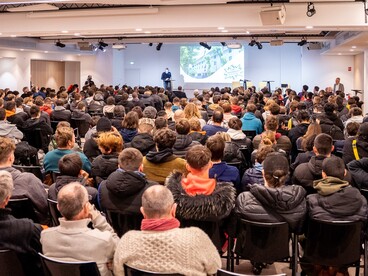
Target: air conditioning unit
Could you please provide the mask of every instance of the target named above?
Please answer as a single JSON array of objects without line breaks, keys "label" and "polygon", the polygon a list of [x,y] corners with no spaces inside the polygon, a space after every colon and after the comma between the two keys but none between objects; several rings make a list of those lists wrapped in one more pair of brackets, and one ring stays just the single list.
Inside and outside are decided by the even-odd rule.
[{"label": "air conditioning unit", "polygon": [[242,44],[240,43],[227,43],[227,47],[231,49],[240,49],[242,48]]},{"label": "air conditioning unit", "polygon": [[78,42],[78,46],[81,51],[92,51],[93,49],[93,45],[92,45],[88,42]]},{"label": "air conditioning unit", "polygon": [[127,47],[127,45],[126,44],[118,43],[114,43],[112,46],[113,49],[122,50],[126,49]]},{"label": "air conditioning unit", "polygon": [[285,43],[283,42],[285,41],[277,39],[275,40],[271,40],[270,42],[270,46],[281,46]]},{"label": "air conditioning unit", "polygon": [[285,7],[283,6],[273,6],[269,7],[265,7],[261,8],[260,17],[263,25],[283,25],[285,21],[286,15]]},{"label": "air conditioning unit", "polygon": [[312,42],[308,43],[307,49],[310,50],[321,50],[323,48],[323,44],[320,42]]}]

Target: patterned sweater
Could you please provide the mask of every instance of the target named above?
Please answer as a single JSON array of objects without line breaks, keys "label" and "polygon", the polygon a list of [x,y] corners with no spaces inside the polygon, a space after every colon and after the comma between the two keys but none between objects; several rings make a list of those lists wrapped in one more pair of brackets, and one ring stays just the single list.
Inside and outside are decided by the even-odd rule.
[{"label": "patterned sweater", "polygon": [[221,259],[215,247],[207,235],[200,229],[193,226],[188,228],[177,228],[165,231],[129,231],[121,238],[114,256],[114,272],[116,276],[124,276],[123,263],[139,269],[165,273],[179,273],[185,275],[194,275],[198,276],[203,275],[215,274],[221,266]]}]

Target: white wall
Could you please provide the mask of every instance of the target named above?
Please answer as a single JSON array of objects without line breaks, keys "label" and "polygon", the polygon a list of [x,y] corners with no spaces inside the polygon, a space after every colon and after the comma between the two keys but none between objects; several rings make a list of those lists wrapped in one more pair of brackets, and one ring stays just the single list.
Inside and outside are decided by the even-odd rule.
[{"label": "white wall", "polygon": [[7,58],[3,57],[1,58],[0,59],[0,87],[5,88],[15,89],[17,86],[17,80],[15,76],[16,66],[17,66],[16,61],[14,58]]},{"label": "white wall", "polygon": [[354,89],[358,89],[363,90],[364,88],[364,76],[365,78],[364,71],[364,53],[360,53],[362,54],[355,55],[354,58]]}]

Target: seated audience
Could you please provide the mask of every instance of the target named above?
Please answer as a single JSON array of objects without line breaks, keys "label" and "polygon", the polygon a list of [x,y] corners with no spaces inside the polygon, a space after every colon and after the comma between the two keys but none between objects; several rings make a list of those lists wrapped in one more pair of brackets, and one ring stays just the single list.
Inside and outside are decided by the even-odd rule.
[{"label": "seated audience", "polygon": [[368,189],[368,157],[365,157],[359,160],[354,160],[348,163],[347,166],[348,169],[351,174],[354,181],[355,187],[359,188],[360,189]]},{"label": "seated audience", "polygon": [[353,137],[346,140],[344,144],[343,151],[343,159],[345,164],[347,164],[352,161],[355,160],[359,160],[359,159],[364,157],[368,157],[368,122],[366,122],[361,124],[359,128],[357,137]]},{"label": "seated audience", "polygon": [[139,120],[138,130],[138,134],[134,136],[134,137],[130,143],[126,143],[124,147],[128,148],[132,147],[138,149],[144,156],[150,151],[154,151],[155,149],[155,142],[153,141],[153,137],[152,135],[154,127],[154,123],[153,123],[152,119],[147,118],[143,118]]},{"label": "seated audience", "polygon": [[77,109],[74,110],[72,114],[71,119],[82,120],[86,122],[90,123],[92,119],[90,113],[89,115],[86,111],[86,104],[83,102],[79,102],[77,106]]},{"label": "seated audience", "polygon": [[272,146],[261,146],[257,151],[255,158],[255,163],[253,167],[248,169],[245,171],[241,181],[241,191],[249,191],[251,186],[257,184],[264,185],[263,172],[262,174],[263,168],[263,162],[269,153],[273,152],[275,151]]},{"label": "seated audience", "polygon": [[211,156],[210,150],[202,145],[198,145],[189,149],[186,155],[186,167],[189,173],[186,177],[182,172],[175,171],[167,178],[165,184],[171,191],[178,206],[177,211],[177,216],[182,219],[205,220],[215,219],[220,220],[228,216],[233,208],[236,194],[233,184],[229,182],[217,182],[216,179],[210,178],[209,171],[212,167]]},{"label": "seated audience", "polygon": [[[141,211],[144,217],[141,226],[141,231],[129,231],[122,237],[118,244],[114,258],[114,272],[116,276],[124,276],[123,264],[139,269],[163,273],[178,273],[186,275],[214,275],[221,266],[221,259],[215,247],[207,235],[197,227],[179,228],[180,222],[175,218],[176,208],[173,196],[167,188],[159,185],[156,185],[147,189],[143,194]],[[186,258],[182,257],[183,252],[190,257]]]},{"label": "seated audience", "polygon": [[189,135],[188,135],[190,131],[190,125],[188,119],[182,119],[177,122],[175,126],[177,135],[176,136],[176,140],[174,145],[173,146],[173,153],[177,156],[183,158],[184,158],[187,151],[192,147],[196,145],[199,145],[200,143],[196,141],[193,141],[191,136]]},{"label": "seated audience", "polygon": [[225,141],[225,144],[224,155],[222,160],[228,163],[241,162],[245,161],[244,160],[244,156],[240,150],[240,146],[232,141],[230,135],[229,135],[225,132],[219,132],[213,136],[220,137]]},{"label": "seated audience", "polygon": [[18,129],[22,129],[23,125],[23,124],[28,118],[28,116],[26,117],[23,116],[22,113],[16,113],[16,103],[13,101],[7,101],[4,105],[4,106],[6,113],[6,119],[9,123],[14,124],[16,125]]},{"label": "seated audience", "polygon": [[121,134],[125,144],[131,142],[135,135],[136,136],[138,132],[138,130],[137,130],[139,123],[139,118],[137,113],[133,111],[129,111],[131,112],[128,112],[124,119],[122,123],[122,129],[120,130],[120,134]]},{"label": "seated audience", "polygon": [[173,152],[173,146],[176,140],[176,133],[168,129],[162,129],[157,131],[154,135],[153,139],[156,145],[156,151],[149,151],[143,160],[143,171],[146,175],[147,179],[163,184],[167,176],[174,170],[178,170],[182,172],[186,172],[185,165],[185,160],[174,155]]},{"label": "seated audience", "polygon": [[41,225],[33,223],[30,219],[22,218],[24,219],[16,219],[11,214],[11,210],[6,207],[11,197],[14,188],[12,176],[9,172],[2,170],[0,172],[0,239],[1,249],[6,249],[14,251],[17,255],[20,261],[26,276],[43,275],[41,265],[38,254],[41,250],[40,236],[42,229]]},{"label": "seated audience", "polygon": [[205,144],[208,137],[206,134],[206,132],[201,130],[202,129],[201,126],[200,121],[196,118],[194,117],[189,120],[190,129],[189,136],[193,139],[191,140],[196,141],[203,145]]},{"label": "seated audience", "polygon": [[111,120],[112,126],[114,126],[119,132],[122,128],[122,122],[124,118],[125,114],[125,109],[124,107],[120,105],[116,105],[114,108],[113,113],[113,117]]},{"label": "seated audience", "polygon": [[332,103],[326,103],[324,106],[324,113],[318,117],[322,132],[323,133],[329,134],[332,138],[334,140],[344,140],[344,133],[343,135],[344,126],[342,122],[338,117],[336,113],[336,105]]},{"label": "seated audience", "polygon": [[[57,127],[55,134],[55,138],[58,148],[49,152],[45,155],[44,160],[43,167],[44,165],[45,172],[58,172],[58,162],[63,156],[67,154],[74,153],[73,149],[75,145],[75,137],[73,129],[69,127]],[[80,152],[76,152],[80,157],[82,161],[83,165],[83,170],[90,174],[91,168],[91,164],[88,159],[87,156]]]},{"label": "seated audience", "polygon": [[5,109],[1,108],[0,109],[0,137],[5,137],[9,138],[13,140],[15,144],[19,143],[20,141],[23,137],[23,133],[19,130],[15,124],[11,124],[7,122],[6,117],[6,113]]},{"label": "seated audience", "polygon": [[242,118],[241,117],[242,125],[242,130],[256,131],[256,134],[258,134],[262,133],[263,129],[262,123],[260,119],[255,116],[255,113],[257,109],[256,105],[249,103],[246,107],[246,112]]},{"label": "seated audience", "polygon": [[206,143],[206,147],[210,150],[211,154],[211,161],[213,165],[209,172],[209,177],[219,182],[229,182],[233,183],[236,189],[239,190],[240,178],[239,171],[237,167],[227,165],[226,162],[222,161],[224,154],[225,146],[225,142],[222,138],[217,135],[214,135],[209,138]]},{"label": "seated audience", "polygon": [[106,104],[103,108],[103,112],[104,116],[109,117],[107,118],[112,118],[113,116],[115,105],[115,100],[113,96],[109,96],[106,100]]},{"label": "seated audience", "polygon": [[206,121],[202,119],[202,116],[200,111],[197,106],[193,103],[189,103],[185,106],[184,110],[185,118],[189,120],[193,118],[195,118],[199,121],[202,129],[206,124]]},{"label": "seated audience", "polygon": [[[110,270],[116,246],[119,240],[112,228],[107,222],[105,217],[89,203],[87,190],[79,183],[73,182],[63,187],[58,194],[57,201],[58,209],[63,217],[59,219],[60,225],[42,231],[41,236],[42,250],[44,255],[54,259],[66,262],[96,262],[99,270],[102,276],[111,276],[112,272]],[[93,229],[88,227],[88,223],[92,223]]]},{"label": "seated audience", "polygon": [[143,155],[136,148],[126,148],[119,155],[119,162],[118,169],[114,172],[104,181],[100,184],[99,191],[99,201],[102,208],[111,211],[117,211],[126,214],[140,214],[141,198],[144,191],[149,187],[158,183],[146,179],[145,175],[142,173],[143,167],[142,163],[143,161]]},{"label": "seated audience", "polygon": [[227,132],[231,139],[231,141],[238,145],[240,147],[246,146],[249,149],[253,148],[252,147],[252,141],[248,138],[246,136],[242,131],[242,122],[239,118],[235,117],[229,120],[228,125],[229,128]]},{"label": "seated audience", "polygon": [[118,157],[120,153],[123,149],[123,142],[121,137],[118,133],[112,132],[105,132],[100,134],[97,140],[98,147],[102,154],[96,157],[92,162],[91,175],[94,179],[97,186],[100,184],[102,180],[106,180],[108,176],[118,168]]},{"label": "seated audience", "polygon": [[64,101],[60,99],[57,99],[55,102],[55,107],[50,116],[51,121],[65,121],[70,122],[71,116],[71,111],[66,109],[64,106]]},{"label": "seated audience", "polygon": [[201,129],[204,131],[206,131],[206,135],[209,136],[215,135],[218,132],[226,132],[227,130],[227,128],[222,127],[223,119],[224,121],[223,112],[220,110],[215,110],[213,113],[212,119],[213,123],[212,125],[207,124]]},{"label": "seated audience", "polygon": [[299,137],[301,137],[306,134],[308,128],[310,123],[310,118],[309,114],[306,110],[302,110],[298,112],[297,117],[298,124],[289,130],[289,132],[288,136],[292,144],[290,156],[291,154],[291,162],[295,162],[294,161],[298,153],[298,150],[296,142]]}]

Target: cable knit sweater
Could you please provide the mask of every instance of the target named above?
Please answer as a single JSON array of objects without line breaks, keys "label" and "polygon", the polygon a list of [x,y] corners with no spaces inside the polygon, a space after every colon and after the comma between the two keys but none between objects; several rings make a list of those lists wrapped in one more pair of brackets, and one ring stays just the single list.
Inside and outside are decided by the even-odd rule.
[{"label": "cable knit sweater", "polygon": [[115,276],[124,276],[123,263],[135,268],[152,271],[166,273],[179,273],[185,275],[193,275],[197,276],[204,275],[215,274],[221,266],[221,259],[215,247],[207,235],[200,229],[192,226],[188,228],[177,228],[165,231],[129,231],[121,238],[114,256],[114,270]]}]

